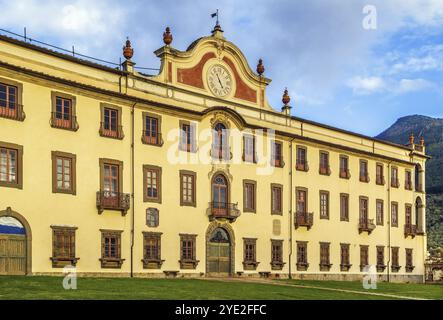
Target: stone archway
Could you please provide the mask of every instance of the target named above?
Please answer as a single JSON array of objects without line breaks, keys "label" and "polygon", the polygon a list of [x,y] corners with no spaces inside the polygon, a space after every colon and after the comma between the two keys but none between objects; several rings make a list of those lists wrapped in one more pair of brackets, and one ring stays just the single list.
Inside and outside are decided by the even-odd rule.
[{"label": "stone archway", "polygon": [[[234,275],[235,269],[235,237],[234,232],[232,228],[228,222],[213,221],[209,226],[206,233],[206,274],[212,276],[230,276]],[[229,270],[226,274],[220,273],[222,274],[216,274],[210,271],[210,267],[211,243],[210,241],[217,229],[221,229],[226,232],[229,239]]]},{"label": "stone archway", "polygon": [[7,207],[6,210],[0,211],[0,218],[4,217],[8,217],[16,219],[17,221],[21,223],[25,230],[25,250],[26,254],[25,275],[29,275],[32,274],[32,234],[30,226],[26,219],[20,214],[19,213],[14,211],[9,207]]}]

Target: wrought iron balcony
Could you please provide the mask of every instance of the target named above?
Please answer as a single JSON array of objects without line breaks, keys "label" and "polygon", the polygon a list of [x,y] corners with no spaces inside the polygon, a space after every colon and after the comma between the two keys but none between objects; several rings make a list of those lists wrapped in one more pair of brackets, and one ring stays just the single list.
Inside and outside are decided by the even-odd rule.
[{"label": "wrought iron balcony", "polygon": [[413,239],[417,233],[417,230],[416,225],[409,224],[405,224],[404,227],[404,234],[405,238],[409,236],[411,236]]},{"label": "wrought iron balcony", "polygon": [[308,231],[313,225],[313,213],[303,212],[296,212],[294,219],[294,224],[296,229],[299,227],[307,227]]},{"label": "wrought iron balcony", "polygon": [[105,210],[112,210],[121,211],[122,215],[126,215],[127,211],[129,210],[130,204],[130,194],[113,192],[107,191],[98,191],[96,195],[96,203],[99,215]]},{"label": "wrought iron balcony", "polygon": [[340,169],[340,173],[339,174],[340,178],[349,179],[351,177],[350,172],[350,170],[348,169]]},{"label": "wrought iron balcony", "polygon": [[151,145],[155,145],[159,146],[163,145],[162,133],[151,131],[145,131],[144,129],[142,137],[142,143]]},{"label": "wrought iron balcony", "polygon": [[236,203],[214,202],[209,202],[208,215],[211,220],[216,219],[227,219],[233,221],[235,221],[240,215],[240,210],[238,210],[237,206],[239,205]]},{"label": "wrought iron balcony", "polygon": [[23,121],[25,118],[25,114],[23,110],[23,106],[19,104],[1,99],[0,100],[0,117],[6,118],[14,120]]},{"label": "wrought iron balcony", "polygon": [[305,172],[309,171],[309,166],[307,161],[297,161],[296,166],[296,170],[299,171],[305,171]]},{"label": "wrought iron balcony", "polygon": [[79,125],[78,125],[76,116],[74,115],[63,114],[59,112],[52,112],[51,115],[50,123],[51,127],[64,129],[76,131],[79,129]]},{"label": "wrought iron balcony", "polygon": [[328,177],[331,173],[330,166],[328,165],[326,166],[320,166],[319,169],[319,174],[324,175],[328,175]]},{"label": "wrought iron balcony", "polygon": [[359,221],[358,229],[359,233],[366,232],[369,234],[376,228],[376,224],[375,226],[373,219],[370,219],[364,220],[363,219]]},{"label": "wrought iron balcony", "polygon": [[100,128],[99,133],[101,136],[106,137],[117,139],[121,139],[120,140],[124,138],[123,129],[121,125],[118,125],[114,128],[105,128],[104,122],[101,122],[100,124]]},{"label": "wrought iron balcony", "polygon": [[365,173],[360,173],[360,182],[364,182],[366,183],[370,182],[369,174],[367,172]]}]

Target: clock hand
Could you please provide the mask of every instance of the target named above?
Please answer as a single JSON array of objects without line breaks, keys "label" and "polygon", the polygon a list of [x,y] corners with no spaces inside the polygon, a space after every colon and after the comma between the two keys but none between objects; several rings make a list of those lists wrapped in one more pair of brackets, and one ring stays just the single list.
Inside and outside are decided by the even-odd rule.
[{"label": "clock hand", "polygon": [[219,77],[217,73],[216,74],[216,75],[220,84],[222,88],[223,90],[224,88]]}]

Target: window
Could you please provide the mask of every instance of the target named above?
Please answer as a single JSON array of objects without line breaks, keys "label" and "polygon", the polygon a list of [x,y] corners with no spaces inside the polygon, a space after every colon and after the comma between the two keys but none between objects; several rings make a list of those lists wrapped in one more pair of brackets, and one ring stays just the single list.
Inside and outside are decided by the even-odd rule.
[{"label": "window", "polygon": [[158,227],[159,225],[159,210],[155,208],[148,208],[146,211],[146,225],[149,227]]},{"label": "window", "polygon": [[307,252],[307,242],[303,241],[297,241],[297,270],[300,271],[305,271],[307,270],[309,266]]},{"label": "window", "polygon": [[180,182],[181,190],[180,205],[183,206],[196,206],[196,173],[191,171],[181,170],[180,173]]},{"label": "window", "polygon": [[144,202],[152,202],[161,203],[161,176],[162,170],[159,166],[144,165],[143,168],[144,190]]},{"label": "window", "polygon": [[244,203],[243,210],[245,212],[256,212],[256,182],[251,180],[243,180],[244,197],[243,202]]},{"label": "window", "polygon": [[340,194],[340,221],[349,221],[349,195],[347,194]]},{"label": "window", "polygon": [[398,170],[396,167],[392,167],[391,170],[391,187],[397,188],[399,187]]},{"label": "window", "polygon": [[394,202],[392,202],[391,205],[391,223],[392,227],[398,227],[398,203]]},{"label": "window", "polygon": [[164,261],[165,260],[161,260],[161,237],[162,233],[147,232],[143,232],[143,267],[146,269],[159,269]]},{"label": "window", "polygon": [[100,230],[102,237],[101,243],[102,251],[101,260],[100,258],[102,268],[120,268],[123,263],[124,259],[121,259],[121,235],[122,231],[114,230]]},{"label": "window", "polygon": [[377,262],[376,269],[377,267],[377,272],[383,272],[386,267],[385,263],[384,262],[384,246],[377,246],[376,249]]},{"label": "window", "polygon": [[282,215],[282,194],[283,186],[279,184],[271,184],[271,214],[275,214]]},{"label": "window", "polygon": [[329,192],[325,191],[320,191],[320,218],[323,219],[329,219]]},{"label": "window", "polygon": [[101,136],[106,137],[118,139],[123,139],[124,137],[122,126],[122,108],[120,107],[101,103],[101,119],[100,132],[99,130]]},{"label": "window", "polygon": [[405,249],[406,253],[406,264],[405,268],[406,272],[412,272],[415,267],[413,265],[413,249],[409,249],[407,248]]},{"label": "window", "polygon": [[0,142],[0,187],[10,187],[15,188],[22,189],[23,183],[23,147],[18,145],[4,142]]},{"label": "window", "polygon": [[196,152],[195,132],[196,130],[195,125],[190,123],[191,122],[184,121],[180,121],[180,140],[179,149],[183,151],[190,152]]},{"label": "window", "polygon": [[391,248],[392,253],[392,257],[391,270],[393,272],[398,272],[401,267],[400,268],[399,261],[399,247],[393,247]]},{"label": "window", "polygon": [[52,108],[51,119],[50,123],[52,127],[70,130],[77,131],[79,127],[77,121],[75,108],[76,102],[76,97],[74,96],[59,92],[51,92]]},{"label": "window", "polygon": [[100,167],[100,190],[97,194],[97,205],[100,215],[104,209],[115,210],[122,211],[122,215],[126,214],[130,204],[130,194],[122,194],[123,188],[123,162],[121,161],[110,159],[99,159]]},{"label": "window", "polygon": [[63,193],[75,195],[76,193],[76,155],[68,153],[60,152],[52,152],[52,189],[53,193]]},{"label": "window", "polygon": [[306,213],[307,211],[307,191],[302,189],[297,189],[296,192],[297,196],[296,197],[297,204],[296,205],[297,213]]},{"label": "window", "polygon": [[339,161],[340,163],[340,172],[339,174],[340,178],[349,179],[350,177],[349,165],[349,161],[348,157],[344,155],[340,155]]},{"label": "window", "polygon": [[142,142],[145,144],[160,146],[163,144],[161,133],[161,117],[157,115],[145,112],[143,112],[143,125]]},{"label": "window", "polygon": [[329,271],[332,264],[330,264],[330,243],[325,243],[321,242],[320,245],[320,270],[323,271]]},{"label": "window", "polygon": [[365,269],[369,264],[369,254],[368,249],[370,248],[366,245],[360,245],[360,270],[361,272],[365,271]]},{"label": "window", "polygon": [[272,141],[271,144],[271,165],[277,167],[283,167],[284,165],[283,159],[282,156],[282,143],[278,141]]},{"label": "window", "polygon": [[258,264],[256,260],[256,239],[250,238],[244,238],[244,253],[243,266],[245,270],[255,270]]},{"label": "window", "polygon": [[252,163],[256,163],[257,162],[256,155],[256,146],[255,137],[252,135],[247,134],[243,136],[243,160],[246,162]]},{"label": "window", "polygon": [[52,256],[51,259],[53,268],[61,268],[66,266],[71,265],[75,266],[78,259],[75,256],[75,232],[77,228],[73,227],[65,227],[51,226],[52,230],[53,240]]},{"label": "window", "polygon": [[309,170],[308,166],[307,157],[307,149],[304,147],[298,146],[296,150],[297,155],[296,160],[296,170],[303,171],[307,171]]},{"label": "window", "polygon": [[384,225],[384,204],[383,200],[377,199],[376,202],[376,224],[381,226]]},{"label": "window", "polygon": [[284,266],[283,257],[283,240],[271,240],[271,266],[272,270],[282,270],[283,266]]},{"label": "window", "polygon": [[350,245],[348,244],[340,244],[340,265],[341,271],[347,271],[349,270],[351,266],[350,261]]},{"label": "window", "polygon": [[230,156],[229,139],[228,131],[225,125],[221,123],[217,123],[213,129],[212,154],[212,159],[223,160],[230,160]]},{"label": "window", "polygon": [[377,163],[376,166],[376,184],[379,185],[383,185],[385,184],[385,180],[383,170],[384,172],[383,165],[384,164]]},{"label": "window", "polygon": [[320,164],[319,173],[323,175],[330,175],[331,171],[330,172],[329,157],[329,153],[322,151],[320,151]]},{"label": "window", "polygon": [[366,225],[368,221],[368,199],[365,197],[360,197],[359,203],[360,205],[360,213],[359,220],[360,218],[360,223]]},{"label": "window", "polygon": [[21,121],[25,120],[25,115],[23,111],[22,100],[22,94],[23,88],[22,84],[17,82],[2,78],[0,78],[0,117]]},{"label": "window", "polygon": [[406,170],[405,173],[405,189],[408,190],[412,190],[412,172],[410,170]]},{"label": "window", "polygon": [[181,269],[195,269],[199,261],[196,258],[196,235],[184,234],[180,234],[180,265]]},{"label": "window", "polygon": [[363,182],[369,182],[368,166],[368,162],[365,160],[360,160],[360,181]]}]

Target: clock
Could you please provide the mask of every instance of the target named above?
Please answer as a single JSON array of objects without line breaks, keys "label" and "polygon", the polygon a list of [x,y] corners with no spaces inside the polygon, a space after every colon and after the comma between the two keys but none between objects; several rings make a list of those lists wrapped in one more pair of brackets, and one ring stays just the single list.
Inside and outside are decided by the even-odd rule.
[{"label": "clock", "polygon": [[232,78],[228,70],[222,65],[217,64],[210,67],[207,72],[207,80],[208,86],[211,91],[215,96],[220,97],[224,97],[230,94],[233,84]]}]

